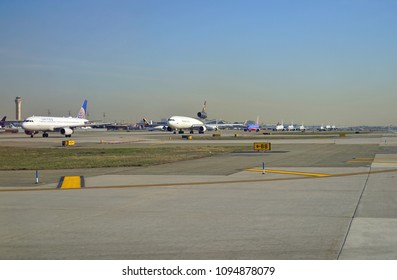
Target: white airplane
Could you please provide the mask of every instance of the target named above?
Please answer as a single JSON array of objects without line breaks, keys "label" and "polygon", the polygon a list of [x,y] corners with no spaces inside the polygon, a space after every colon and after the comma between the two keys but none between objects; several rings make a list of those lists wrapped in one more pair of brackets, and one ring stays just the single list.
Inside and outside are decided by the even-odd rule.
[{"label": "white airplane", "polygon": [[325,130],[329,130],[327,131],[331,130],[332,126],[331,128],[331,125],[326,125]]},{"label": "white airplane", "polygon": [[285,131],[285,126],[284,128],[283,120],[281,124],[279,123],[277,124],[274,130],[277,131]]},{"label": "white airplane", "polygon": [[206,123],[205,125],[207,130],[212,131],[216,131],[222,128],[218,125],[218,120],[216,120],[215,123]]},{"label": "white airplane", "polygon": [[63,135],[66,137],[71,137],[71,134],[73,134],[75,128],[92,126],[86,118],[87,100],[84,101],[76,118],[70,117],[55,117],[33,116],[28,118],[22,123],[22,127],[27,135],[33,136],[41,131],[43,132],[43,137],[48,137],[48,132],[52,132],[56,131]]},{"label": "white airplane", "polygon": [[305,131],[306,129],[302,121],[302,124],[299,128],[300,131]]},{"label": "white airplane", "polygon": [[330,126],[332,125],[328,125],[324,126],[323,123],[320,128],[317,130],[322,131],[328,131],[337,130],[336,126],[334,125]]},{"label": "white airplane", "polygon": [[215,119],[217,120],[213,121],[210,121],[205,123],[207,130],[212,131],[210,130],[214,130],[216,131],[222,129],[243,129],[247,127],[247,121],[243,123],[227,123],[222,120]]},{"label": "white airplane", "polygon": [[203,134],[206,130],[217,130],[221,129],[238,127],[243,124],[235,124],[221,123],[216,120],[215,124],[206,124],[203,120],[207,118],[206,105],[206,101],[204,101],[202,111],[197,113],[197,115],[200,119],[190,117],[182,116],[174,116],[170,117],[167,121],[167,126],[163,127],[168,131],[173,131],[174,135],[178,131],[179,134],[183,134],[185,129],[189,130],[190,134],[194,134],[194,130],[198,130],[199,134]]},{"label": "white airplane", "polygon": [[184,133],[183,129],[189,129],[191,135],[194,133],[194,129],[198,130],[200,134],[203,134],[207,129],[206,125],[201,121],[197,119],[189,117],[181,116],[171,116],[167,121],[167,131],[173,131],[174,135],[179,130],[178,134],[182,134]]},{"label": "white airplane", "polygon": [[206,105],[206,101],[204,101],[203,107],[201,112],[198,112],[197,115],[200,119],[205,119],[207,118]]},{"label": "white airplane", "polygon": [[291,125],[288,126],[288,131],[295,131],[296,129],[293,123],[293,120],[291,124]]},{"label": "white airplane", "polygon": [[166,126],[165,125],[167,124],[163,123],[153,123],[153,121],[150,121],[150,123],[147,119],[143,118],[143,125],[146,130],[151,131],[164,131]]},{"label": "white airplane", "polygon": [[[182,116],[171,116],[167,121],[167,127],[164,128],[168,131],[173,131],[174,135],[179,130],[178,134],[182,134],[184,133],[184,129],[189,129],[191,135],[192,134],[193,134],[195,129],[198,130],[199,134],[203,134],[207,129],[207,128],[206,124],[202,121],[201,120],[190,117]],[[207,118],[206,107],[206,101],[204,101],[202,111],[197,113],[198,118],[203,119],[203,120]]]}]

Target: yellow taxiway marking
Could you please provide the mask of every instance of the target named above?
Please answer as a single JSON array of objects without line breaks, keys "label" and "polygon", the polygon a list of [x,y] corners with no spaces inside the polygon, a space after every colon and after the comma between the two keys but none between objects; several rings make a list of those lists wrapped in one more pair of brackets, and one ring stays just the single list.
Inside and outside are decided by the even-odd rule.
[{"label": "yellow taxiway marking", "polygon": [[276,170],[267,169],[263,170],[258,168],[250,168],[244,170],[254,172],[258,172],[273,173],[284,174],[295,175],[299,175],[313,177],[328,177],[331,175],[329,174],[313,173],[294,171]]},{"label": "yellow taxiway marking", "polygon": [[[347,173],[329,174],[326,176],[321,177],[317,176],[288,177],[280,178],[268,178],[258,179],[236,180],[215,181],[199,182],[191,182],[169,183],[143,184],[130,185],[108,186],[96,186],[86,187],[83,189],[112,189],[129,188],[152,187],[170,187],[183,186],[206,185],[220,185],[225,184],[246,183],[269,182],[280,181],[301,180],[310,179],[314,180],[324,178],[340,177],[344,177],[362,175],[378,174],[385,173],[393,173],[397,172],[397,169],[386,169],[388,170],[367,171]],[[59,190],[59,188],[44,187],[42,188],[30,188],[8,189],[0,189],[0,192],[12,192],[35,191],[40,191]]]},{"label": "yellow taxiway marking", "polygon": [[60,187],[62,189],[77,189],[82,187],[81,182],[81,176],[64,176],[62,181],[62,179],[61,178]]}]

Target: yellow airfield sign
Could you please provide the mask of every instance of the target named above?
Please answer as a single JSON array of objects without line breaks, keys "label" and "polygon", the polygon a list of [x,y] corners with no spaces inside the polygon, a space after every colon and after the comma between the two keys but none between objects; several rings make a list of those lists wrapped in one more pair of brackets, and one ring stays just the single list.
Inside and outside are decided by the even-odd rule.
[{"label": "yellow airfield sign", "polygon": [[269,142],[259,142],[254,143],[253,147],[255,151],[263,150],[268,151],[266,150],[271,150],[271,143]]}]

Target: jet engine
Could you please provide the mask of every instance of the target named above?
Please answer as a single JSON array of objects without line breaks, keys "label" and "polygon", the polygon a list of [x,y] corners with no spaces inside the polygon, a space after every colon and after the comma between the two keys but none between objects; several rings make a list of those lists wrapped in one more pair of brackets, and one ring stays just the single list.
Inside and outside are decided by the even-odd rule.
[{"label": "jet engine", "polygon": [[198,112],[197,115],[200,119],[206,119],[207,117],[207,116],[206,112]]},{"label": "jet engine", "polygon": [[207,130],[205,126],[200,126],[199,129],[199,133],[201,134],[205,132]]},{"label": "jet engine", "polygon": [[67,136],[65,137],[70,137],[71,133],[72,135],[74,131],[72,130],[74,129],[68,128],[63,128],[59,130],[61,131],[60,132],[61,134]]},{"label": "jet engine", "polygon": [[168,126],[164,126],[163,129],[169,131],[170,132],[174,130],[172,128]]},{"label": "jet engine", "polygon": [[31,135],[30,136],[40,133],[37,131],[31,131],[25,130],[25,134],[27,135]]}]

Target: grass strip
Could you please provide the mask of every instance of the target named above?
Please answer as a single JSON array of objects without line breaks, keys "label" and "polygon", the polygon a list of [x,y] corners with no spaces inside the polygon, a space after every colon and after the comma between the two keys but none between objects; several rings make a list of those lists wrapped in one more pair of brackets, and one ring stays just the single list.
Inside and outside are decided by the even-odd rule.
[{"label": "grass strip", "polygon": [[132,148],[31,148],[9,147],[0,147],[0,170],[31,170],[38,169],[42,170],[65,169],[92,168],[107,167],[119,167],[148,166],[186,160],[201,158],[219,154],[235,152],[247,150],[247,146],[172,146],[168,147]]}]

